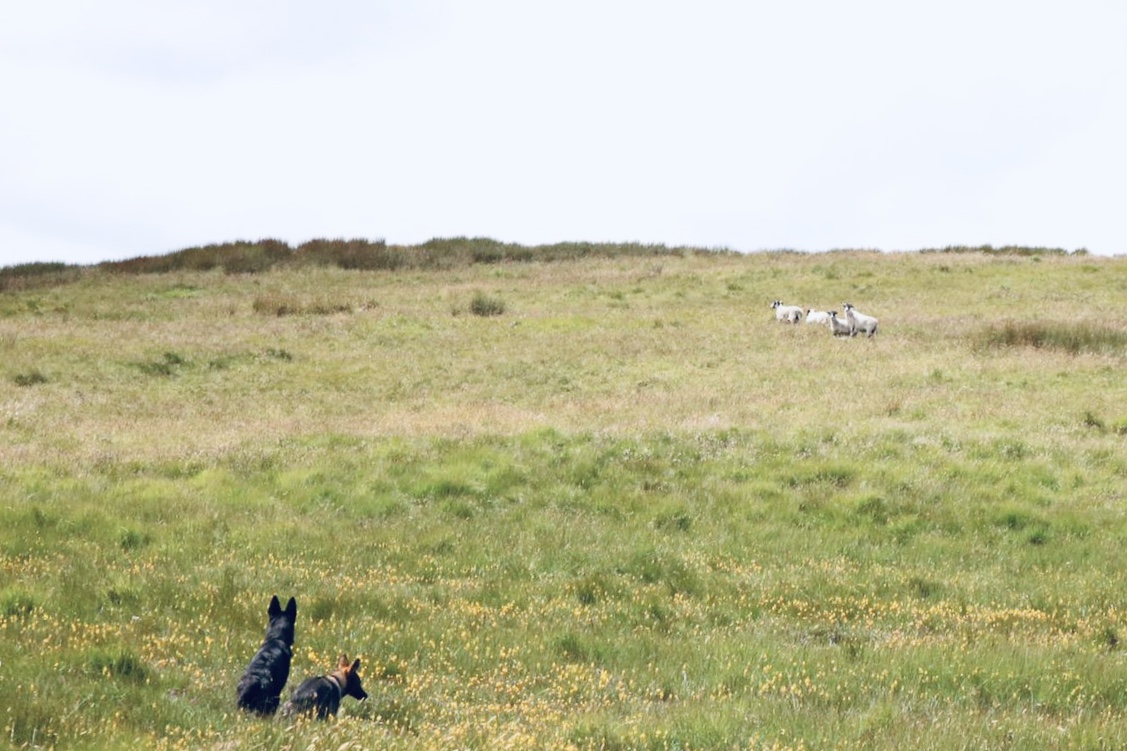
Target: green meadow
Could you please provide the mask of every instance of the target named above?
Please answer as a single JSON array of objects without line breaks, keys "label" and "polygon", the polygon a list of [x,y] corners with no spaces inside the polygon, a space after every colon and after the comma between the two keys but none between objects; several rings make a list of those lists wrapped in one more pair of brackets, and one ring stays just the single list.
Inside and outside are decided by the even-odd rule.
[{"label": "green meadow", "polygon": [[[748,254],[663,247],[571,245],[531,248],[459,239],[410,248],[327,242],[293,250],[279,243],[233,244],[80,269],[49,264],[0,269],[0,746],[33,749],[547,749],[577,751],[747,749],[1107,749],[1127,747],[1127,258],[1028,249]],[[235,711],[235,683],[262,640],[270,595],[299,602],[291,683],[332,670],[341,651],[361,659],[367,702],[345,699],[335,721],[259,719]],[[848,301],[882,321],[876,338],[832,338],[827,327],[776,323],[773,300],[830,311]]]}]

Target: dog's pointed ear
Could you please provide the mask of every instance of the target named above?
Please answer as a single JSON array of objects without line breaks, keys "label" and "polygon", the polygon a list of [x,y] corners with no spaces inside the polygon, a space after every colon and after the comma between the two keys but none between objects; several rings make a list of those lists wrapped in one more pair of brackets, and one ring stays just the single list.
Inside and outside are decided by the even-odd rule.
[{"label": "dog's pointed ear", "polygon": [[291,597],[288,602],[285,613],[291,618],[296,616],[297,612],[297,606],[295,598]]},{"label": "dog's pointed ear", "polygon": [[271,600],[268,609],[268,615],[271,617],[276,617],[282,613],[281,607],[278,599],[276,595],[274,595]]},{"label": "dog's pointed ear", "polygon": [[359,658],[356,658],[352,664],[351,668],[351,672],[356,673],[358,672],[361,666],[361,662]]},{"label": "dog's pointed ear", "polygon": [[349,661],[346,653],[341,653],[338,660],[338,666],[339,668],[347,670],[349,666]]}]

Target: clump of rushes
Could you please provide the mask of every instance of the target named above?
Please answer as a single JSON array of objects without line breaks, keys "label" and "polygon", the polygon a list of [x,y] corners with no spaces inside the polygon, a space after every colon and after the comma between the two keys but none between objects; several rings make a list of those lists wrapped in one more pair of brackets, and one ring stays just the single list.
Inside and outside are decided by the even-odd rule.
[{"label": "clump of rushes", "polygon": [[488,317],[501,315],[506,311],[506,306],[503,300],[488,295],[479,291],[474,296],[470,304],[470,312],[475,315],[481,317]]},{"label": "clump of rushes", "polygon": [[174,352],[165,352],[159,360],[138,363],[137,368],[147,375],[158,376],[173,376],[180,368],[187,367],[189,363],[184,357]]},{"label": "clump of rushes", "polygon": [[1127,334],[1118,330],[1085,322],[1010,321],[1004,324],[989,327],[980,334],[979,343],[983,348],[997,349],[1009,347],[1028,347],[1036,349],[1057,350],[1072,354],[1089,353],[1118,353],[1127,351]]},{"label": "clump of rushes", "polygon": [[19,373],[13,376],[12,380],[15,385],[22,387],[28,387],[49,382],[47,376],[37,369],[33,369],[24,373]]}]

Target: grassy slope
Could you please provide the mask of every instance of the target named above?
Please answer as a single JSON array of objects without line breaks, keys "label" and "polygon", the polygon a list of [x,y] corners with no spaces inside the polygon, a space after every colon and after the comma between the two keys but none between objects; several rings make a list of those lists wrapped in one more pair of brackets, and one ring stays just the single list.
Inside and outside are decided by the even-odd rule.
[{"label": "grassy slope", "polygon": [[[390,748],[800,748],[1078,747],[1127,741],[1127,667],[1122,656],[1127,404],[1123,353],[989,347],[981,333],[1009,319],[1124,327],[1114,316],[1127,286],[1124,259],[840,253],[642,257],[388,273],[309,268],[246,276],[190,273],[122,278],[92,273],[72,285],[0,294],[0,703],[4,738],[13,745],[128,746],[137,738],[171,747],[338,748],[345,741]],[[269,593],[296,594],[300,604],[295,678],[327,669],[340,649],[363,656],[371,701],[347,705],[334,729],[253,722],[232,712],[233,685],[260,637]],[[824,329],[775,325],[768,304],[774,299],[828,309],[848,298],[883,321],[876,340],[833,340]],[[468,312],[477,292],[504,301],[505,314],[484,319]]]}]

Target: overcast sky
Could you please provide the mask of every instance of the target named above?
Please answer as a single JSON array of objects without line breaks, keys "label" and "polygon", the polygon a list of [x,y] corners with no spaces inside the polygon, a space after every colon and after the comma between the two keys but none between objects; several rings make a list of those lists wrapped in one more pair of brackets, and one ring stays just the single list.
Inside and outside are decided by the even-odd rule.
[{"label": "overcast sky", "polygon": [[8,5],[0,15],[0,265],[37,261],[99,262],[237,239],[383,238],[399,245],[464,234],[527,244],[567,241],[634,241],[743,250],[862,248],[905,250],[963,244],[1020,244],[1127,254],[1127,5],[1120,0],[772,0],[543,0],[319,0],[46,0]]}]

